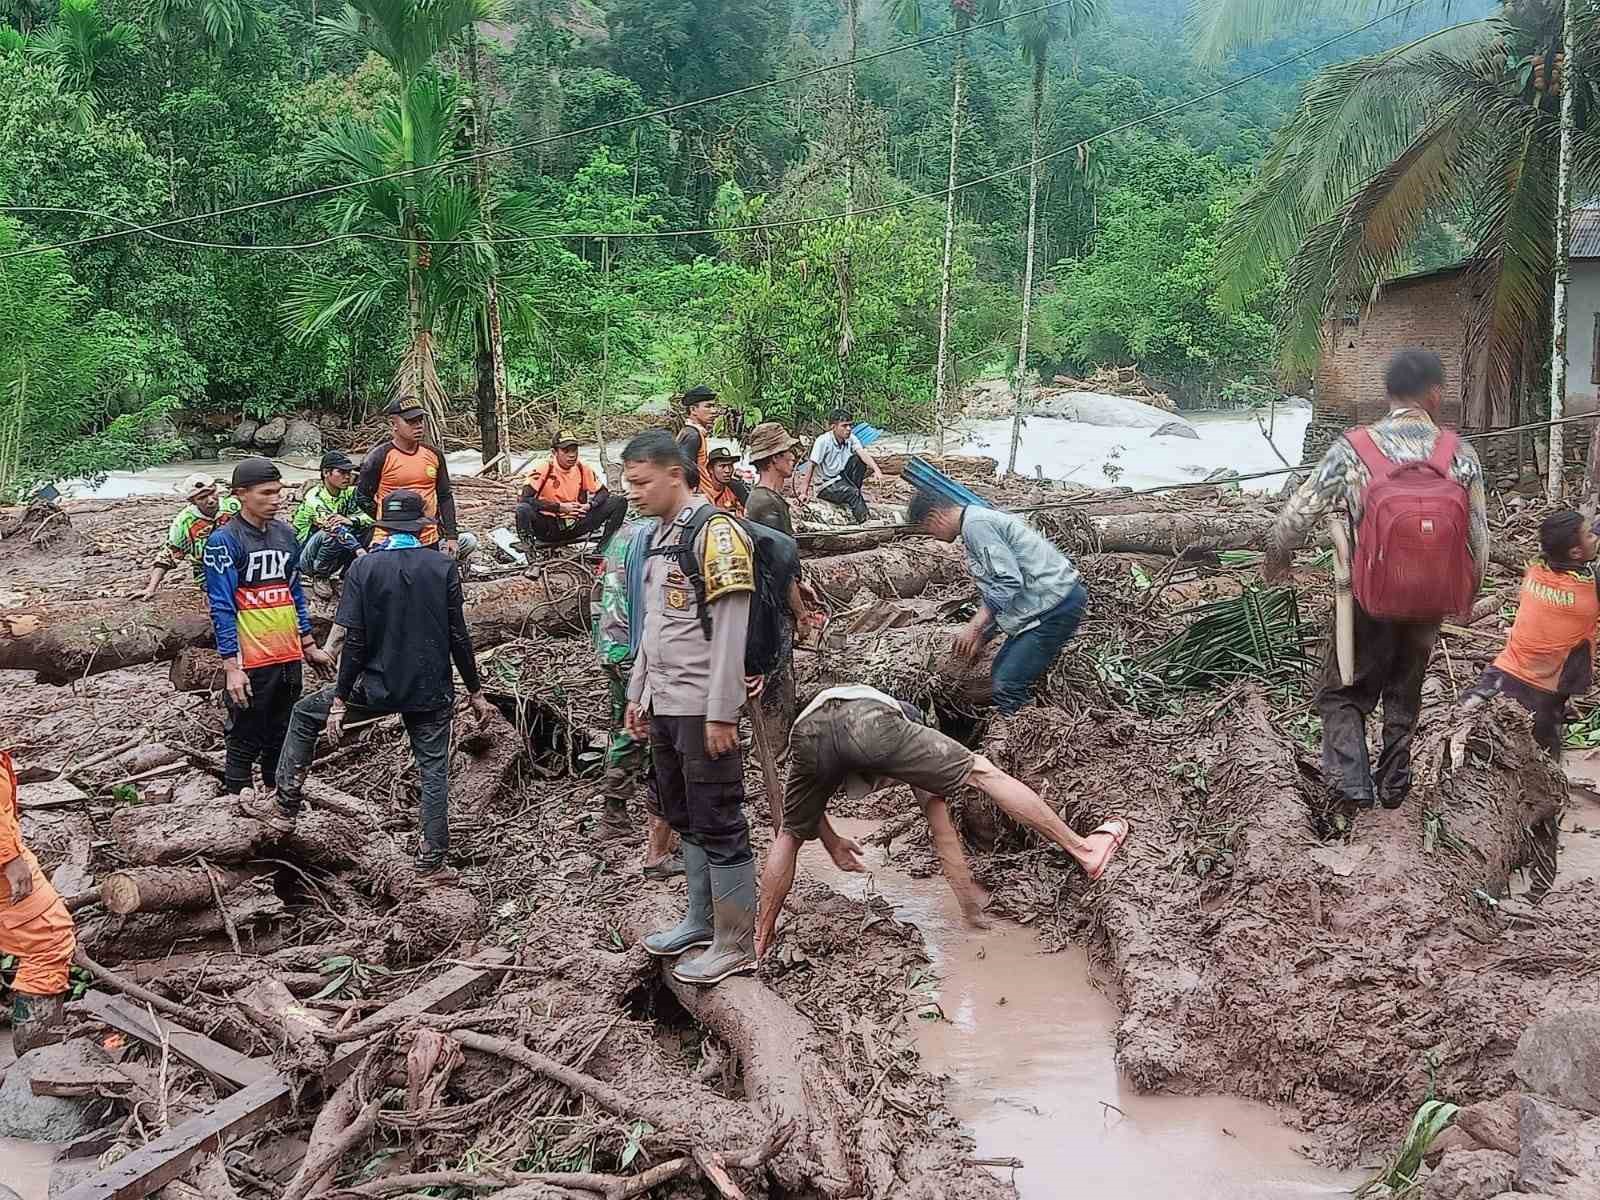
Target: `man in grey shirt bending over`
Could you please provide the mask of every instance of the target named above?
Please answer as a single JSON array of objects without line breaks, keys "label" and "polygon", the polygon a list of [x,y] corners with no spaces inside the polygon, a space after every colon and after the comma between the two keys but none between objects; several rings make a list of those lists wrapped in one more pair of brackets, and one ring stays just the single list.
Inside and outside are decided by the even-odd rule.
[{"label": "man in grey shirt bending over", "polygon": [[999,630],[1007,634],[1007,641],[994,659],[991,674],[994,704],[1003,714],[1015,713],[1027,703],[1036,682],[1049,669],[1075,631],[1086,607],[1087,592],[1072,561],[1021,517],[994,509],[962,505],[935,492],[923,491],[911,500],[908,522],[930,536],[947,542],[962,541],[967,568],[977,585],[982,603],[955,643],[957,653],[969,658]]}]

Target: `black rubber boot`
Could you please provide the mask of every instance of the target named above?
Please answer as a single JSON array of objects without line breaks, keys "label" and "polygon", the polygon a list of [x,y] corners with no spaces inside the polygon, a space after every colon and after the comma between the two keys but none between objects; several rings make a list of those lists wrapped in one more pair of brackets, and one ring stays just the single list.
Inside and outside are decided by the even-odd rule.
[{"label": "black rubber boot", "polygon": [[685,917],[671,929],[649,935],[642,941],[647,952],[656,957],[672,957],[690,949],[711,945],[714,939],[711,870],[704,849],[686,840],[682,847],[688,895],[688,907]]},{"label": "black rubber boot", "polygon": [[744,864],[710,868],[715,934],[710,949],[692,959],[682,960],[674,967],[674,976],[681,982],[702,986],[713,985],[735,974],[754,972],[756,968],[754,949],[754,932],[756,916],[756,885],[754,858]]},{"label": "black rubber boot", "polygon": [[37,1047],[59,1043],[65,1035],[64,994],[49,996],[38,996],[18,991],[14,993],[12,1011],[14,1053],[19,1057]]}]

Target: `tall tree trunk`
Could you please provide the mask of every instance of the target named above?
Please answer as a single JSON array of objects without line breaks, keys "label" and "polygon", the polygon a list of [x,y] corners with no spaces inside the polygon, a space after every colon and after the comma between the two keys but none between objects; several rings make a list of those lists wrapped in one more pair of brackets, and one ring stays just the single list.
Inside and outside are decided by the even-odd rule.
[{"label": "tall tree trunk", "polygon": [[1029,195],[1023,299],[1018,363],[1013,393],[1015,408],[1007,475],[1015,475],[1026,401],[1030,395],[1028,384],[1028,357],[1035,257],[1041,145],[1041,115],[1045,97],[1047,62],[1045,54],[1038,54],[1034,62],[1031,116],[1031,144],[1029,182]]},{"label": "tall tree trunk", "polygon": [[501,448],[495,408],[494,365],[490,332],[488,326],[488,312],[483,312],[473,321],[476,379],[475,410],[482,440],[482,454],[486,463],[498,456]]},{"label": "tall tree trunk", "polygon": [[601,384],[595,412],[595,428],[602,476],[611,487],[609,458],[606,443],[604,418],[609,396],[609,354],[611,253],[609,238],[601,239],[602,269],[606,306],[603,314]]},{"label": "tall tree trunk", "polygon": [[[499,304],[497,271],[492,271],[485,284],[487,364],[480,359],[479,396],[486,381],[490,391],[490,405],[479,404],[479,421],[484,461],[488,462],[500,456],[492,473],[504,477],[512,470],[507,388],[501,313]],[[469,26],[466,35],[467,60],[473,96],[474,149],[479,153],[475,168],[476,182],[486,235],[493,237],[492,208],[487,152],[491,147],[486,85],[480,73],[479,41],[475,26]],[[488,372],[487,381],[481,377],[485,364]]]},{"label": "tall tree trunk", "polygon": [[834,263],[838,296],[838,335],[836,348],[839,372],[838,403],[848,409],[848,362],[853,349],[854,334],[851,313],[853,286],[851,271],[851,238],[854,227],[855,195],[856,83],[854,62],[858,53],[858,16],[859,0],[845,0],[847,35],[847,58],[849,65],[845,73],[845,239],[836,256]]},{"label": "tall tree trunk", "polygon": [[1576,61],[1575,0],[1566,0],[1564,7],[1562,46],[1565,53],[1560,104],[1560,130],[1555,250],[1550,398],[1549,455],[1547,471],[1547,498],[1552,504],[1561,502],[1563,488],[1564,426],[1559,423],[1565,415],[1565,396],[1567,388],[1567,315],[1570,274],[1570,253],[1572,146],[1575,124],[1575,81],[1580,78]]},{"label": "tall tree trunk", "polygon": [[[406,241],[409,354],[410,365],[407,382],[414,400],[432,412],[424,356],[431,353],[431,344],[424,345],[420,268],[415,205],[415,176],[409,173],[416,165],[414,118],[412,112],[411,79],[403,74],[400,78],[403,163],[408,172],[403,178],[403,235]],[[431,432],[434,438],[443,437],[443,429],[436,428]]]},{"label": "tall tree trunk", "polygon": [[941,294],[935,383],[934,419],[937,455],[942,458],[945,450],[946,405],[952,381],[949,361],[952,296],[953,250],[955,231],[957,174],[967,59],[967,33],[971,19],[964,13],[957,13],[960,36],[956,41],[953,80],[950,144],[947,178],[947,199],[941,279]]}]

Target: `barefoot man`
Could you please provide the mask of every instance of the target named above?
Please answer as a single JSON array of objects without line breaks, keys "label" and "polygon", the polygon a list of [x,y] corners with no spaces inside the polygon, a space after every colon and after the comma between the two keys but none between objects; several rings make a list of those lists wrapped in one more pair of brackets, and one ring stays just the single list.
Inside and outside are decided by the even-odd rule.
[{"label": "barefoot man", "polygon": [[798,851],[805,840],[820,839],[838,868],[865,872],[861,845],[835,831],[825,815],[828,802],[843,784],[852,796],[864,796],[895,781],[910,785],[927,818],[943,870],[969,923],[981,929],[987,896],[974,881],[944,798],[963,785],[981,790],[1014,819],[1056,844],[1079,864],[1091,880],[1098,880],[1129,832],[1127,821],[1117,818],[1104,823],[1080,839],[1033,790],[956,741],[928,726],[917,709],[871,687],[854,685],[826,689],[797,718],[793,732],[782,829],[769,852],[761,882],[755,950],[758,958],[773,944],[778,916],[792,887]]}]

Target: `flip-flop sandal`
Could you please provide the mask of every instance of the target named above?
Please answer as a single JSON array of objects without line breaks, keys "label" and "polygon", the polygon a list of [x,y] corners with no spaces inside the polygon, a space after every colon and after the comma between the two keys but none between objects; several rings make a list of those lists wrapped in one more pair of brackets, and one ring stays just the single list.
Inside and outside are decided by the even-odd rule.
[{"label": "flip-flop sandal", "polygon": [[1084,837],[1087,838],[1099,835],[1109,835],[1112,839],[1111,847],[1095,871],[1084,871],[1091,882],[1099,880],[1130,834],[1130,825],[1125,818],[1114,818],[1101,824]]}]

